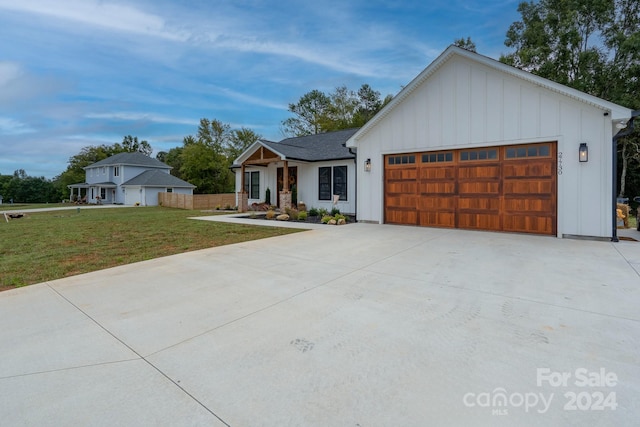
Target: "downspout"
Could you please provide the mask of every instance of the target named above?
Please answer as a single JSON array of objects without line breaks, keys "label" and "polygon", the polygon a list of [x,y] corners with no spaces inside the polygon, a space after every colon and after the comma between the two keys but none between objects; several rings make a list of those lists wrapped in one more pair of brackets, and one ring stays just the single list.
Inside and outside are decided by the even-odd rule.
[{"label": "downspout", "polygon": [[631,118],[627,123],[627,127],[612,137],[612,174],[613,178],[612,189],[612,233],[611,242],[619,242],[617,234],[617,147],[618,139],[630,135],[634,130],[634,121],[636,117],[640,116],[640,110],[636,110],[631,113]]},{"label": "downspout", "polygon": [[357,160],[357,152],[352,151],[352,147],[348,147],[348,151],[354,156],[355,172],[355,178],[354,189],[355,187],[354,196],[354,203],[355,207],[354,212],[355,220],[357,223],[357,196],[358,192],[357,187],[358,174],[357,169],[358,165]]}]

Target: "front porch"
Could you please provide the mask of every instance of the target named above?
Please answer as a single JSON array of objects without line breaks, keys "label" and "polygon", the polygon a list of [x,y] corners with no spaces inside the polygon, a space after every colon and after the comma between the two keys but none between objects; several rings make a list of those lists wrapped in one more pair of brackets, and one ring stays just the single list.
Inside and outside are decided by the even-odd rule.
[{"label": "front porch", "polygon": [[74,184],[67,186],[70,190],[70,201],[72,202],[84,204],[113,204],[117,203],[116,198],[116,191],[117,187],[116,184],[110,183],[102,183],[94,184],[83,183],[79,184]]},{"label": "front porch", "polygon": [[[266,200],[266,188],[275,192],[275,205],[282,211],[295,207],[298,202],[297,198],[298,170],[297,165],[292,166],[287,158],[260,145],[250,156],[240,164],[240,190],[238,194],[238,212],[245,212],[249,210],[250,203],[254,203],[258,200],[271,205],[274,200]],[[261,183],[259,171],[255,169],[261,169],[263,178]],[[257,176],[253,172],[258,172]],[[264,199],[261,194],[265,194]]]}]

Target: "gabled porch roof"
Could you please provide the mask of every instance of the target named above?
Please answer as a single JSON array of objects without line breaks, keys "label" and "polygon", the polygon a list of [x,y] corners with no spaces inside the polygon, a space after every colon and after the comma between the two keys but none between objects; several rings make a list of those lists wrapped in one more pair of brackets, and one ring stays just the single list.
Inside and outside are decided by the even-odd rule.
[{"label": "gabled porch roof", "polygon": [[345,146],[346,141],[358,130],[358,128],[298,137],[288,138],[279,142],[275,142],[262,139],[255,142],[236,159],[232,168],[237,168],[241,166],[258,165],[266,165],[273,162],[284,161],[292,161],[313,162],[350,159],[356,157]]}]

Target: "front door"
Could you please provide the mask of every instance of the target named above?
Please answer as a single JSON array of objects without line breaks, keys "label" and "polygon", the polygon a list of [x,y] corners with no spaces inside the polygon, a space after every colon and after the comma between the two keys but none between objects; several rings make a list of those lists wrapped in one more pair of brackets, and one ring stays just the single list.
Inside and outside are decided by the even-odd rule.
[{"label": "front door", "polygon": [[[289,190],[292,194],[292,204],[297,205],[297,166],[292,166],[288,168]],[[277,168],[277,188],[276,203],[279,208],[280,206],[280,198],[279,196],[284,187],[284,172],[282,167]]]}]

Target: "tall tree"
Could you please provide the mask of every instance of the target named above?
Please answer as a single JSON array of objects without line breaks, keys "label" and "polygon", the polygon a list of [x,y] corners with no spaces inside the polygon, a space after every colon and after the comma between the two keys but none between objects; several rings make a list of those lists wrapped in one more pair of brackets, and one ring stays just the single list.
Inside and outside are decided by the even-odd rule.
[{"label": "tall tree", "polygon": [[461,48],[468,50],[472,52],[476,52],[476,45],[469,36],[466,39],[462,38],[454,40],[453,44]]},{"label": "tall tree", "polygon": [[183,147],[173,147],[167,152],[162,151],[157,154],[156,159],[172,167],[170,172],[172,175],[184,180],[185,180],[181,172],[182,162],[182,157]]},{"label": "tall tree", "polygon": [[250,146],[262,137],[254,131],[248,128],[242,127],[242,128],[233,130],[232,129],[226,150],[227,158],[232,162],[238,157]]},{"label": "tall tree", "polygon": [[303,95],[297,103],[289,105],[289,111],[295,115],[282,122],[282,131],[285,136],[301,136],[362,126],[393,98],[389,94],[384,100],[380,100],[380,93],[374,90],[367,84],[363,84],[357,92],[351,91],[345,86],[338,86],[333,93],[326,94],[318,90],[313,90]]},{"label": "tall tree", "polygon": [[[522,19],[512,24],[508,30],[505,45],[515,50],[499,59],[503,62],[588,93],[634,109],[640,108],[640,3],[636,0],[540,0],[536,2],[523,2],[517,7]],[[619,149],[622,161],[621,180],[626,181],[628,166],[638,158],[636,148],[640,132],[636,132],[619,140]],[[621,183],[619,196],[625,196],[625,184]]]},{"label": "tall tree", "polygon": [[149,143],[145,140],[139,141],[136,135],[135,137],[128,135],[123,138],[122,144],[115,144],[115,151],[122,152],[139,152],[148,156],[152,154],[153,150]]},{"label": "tall tree", "polygon": [[283,121],[283,134],[290,136],[301,136],[321,133],[323,131],[322,124],[326,119],[327,115],[327,111],[331,102],[330,97],[318,90],[312,90],[302,96],[298,102],[289,104],[289,111],[295,115]]},{"label": "tall tree", "polygon": [[183,138],[183,147],[176,147],[166,152],[159,153],[167,164],[173,167],[171,173],[176,176],[191,183],[197,187],[194,191],[201,194],[207,194],[233,192],[235,183],[233,174],[230,169],[232,162],[250,145],[261,137],[249,128],[231,129],[230,125],[219,120],[203,118],[200,121],[196,135],[189,135]]}]

